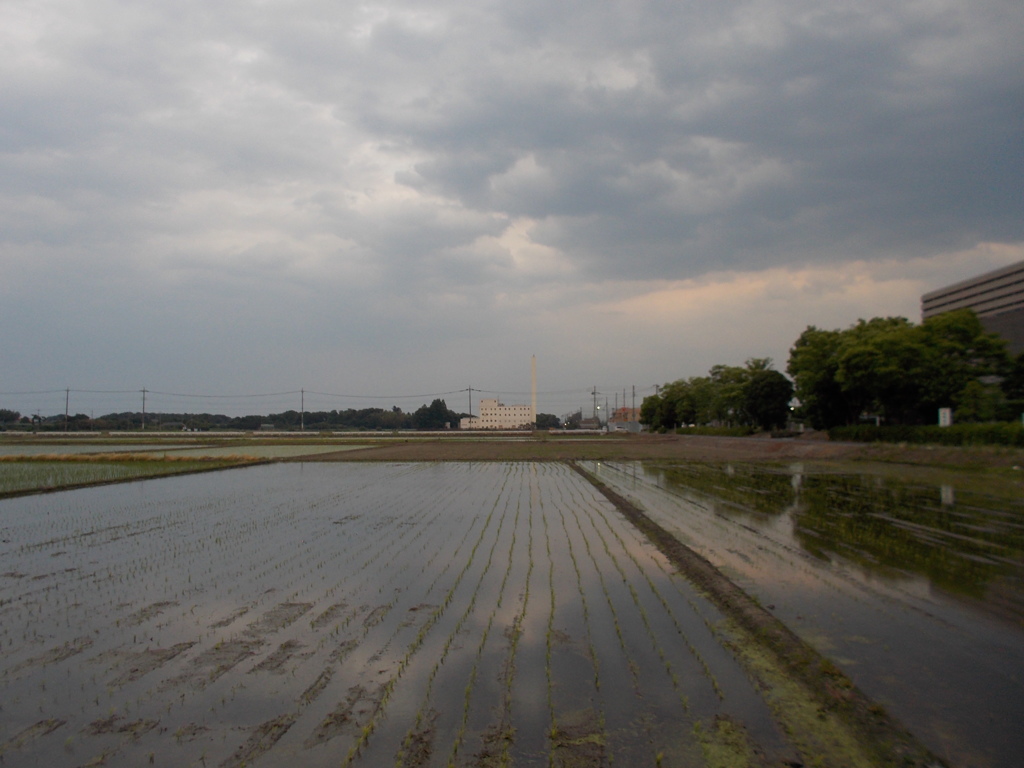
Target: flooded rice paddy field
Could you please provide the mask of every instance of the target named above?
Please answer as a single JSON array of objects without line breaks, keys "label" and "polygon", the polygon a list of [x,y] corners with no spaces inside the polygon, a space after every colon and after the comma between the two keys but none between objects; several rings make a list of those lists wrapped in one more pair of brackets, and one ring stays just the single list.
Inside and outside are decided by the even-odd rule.
[{"label": "flooded rice paddy field", "polygon": [[[355,464],[284,463],[0,500],[0,764],[11,766],[161,765],[172,766],[604,766],[871,765],[850,746],[847,759],[829,759],[779,711],[793,706],[752,672],[725,616],[695,590],[581,475],[558,463]],[[592,463],[588,469],[717,566],[839,666],[953,766],[1019,765],[1024,687],[1022,509],[1018,493],[815,468]],[[815,723],[831,715],[811,710]]]},{"label": "flooded rice paddy field", "polygon": [[689,586],[588,481],[563,464],[296,464],[292,462],[0,500],[0,750],[4,766],[163,765],[167,766],[742,765],[755,763],[755,750],[773,765],[800,758],[763,697],[723,642],[721,614]]},{"label": "flooded rice paddy field", "polygon": [[1024,505],[1019,480],[995,481],[981,487],[974,476],[888,468],[838,468],[797,464],[785,467],[757,465],[655,465],[594,463],[589,468],[689,546],[704,555],[802,637],[839,664],[857,685],[899,718],[936,754],[959,766],[1017,766],[1024,754],[1024,539]]}]

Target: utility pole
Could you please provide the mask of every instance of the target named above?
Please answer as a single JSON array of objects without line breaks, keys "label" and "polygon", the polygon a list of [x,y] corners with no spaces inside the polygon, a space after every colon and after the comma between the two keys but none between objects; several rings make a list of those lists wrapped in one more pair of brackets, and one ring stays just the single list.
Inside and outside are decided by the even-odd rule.
[{"label": "utility pole", "polygon": [[64,431],[67,432],[68,430],[69,406],[69,388],[66,388],[65,416],[64,425]]},{"label": "utility pole", "polygon": [[596,409],[597,411],[597,393],[596,386],[594,386],[592,391],[593,401],[593,407],[592,416],[596,421],[597,417]]},{"label": "utility pole", "polygon": [[532,354],[531,359],[531,407],[533,423],[532,424],[535,429],[536,427],[537,413],[537,406],[536,397],[537,393],[536,378],[536,356]]},{"label": "utility pole", "polygon": [[300,431],[304,431],[304,389],[300,389]]},{"label": "utility pole", "polygon": [[141,390],[142,394],[142,432],[145,428],[146,406],[146,395],[147,391],[145,387]]},{"label": "utility pole", "polygon": [[471,385],[468,389],[468,397],[469,417],[471,418],[473,417],[472,410],[472,389]]}]

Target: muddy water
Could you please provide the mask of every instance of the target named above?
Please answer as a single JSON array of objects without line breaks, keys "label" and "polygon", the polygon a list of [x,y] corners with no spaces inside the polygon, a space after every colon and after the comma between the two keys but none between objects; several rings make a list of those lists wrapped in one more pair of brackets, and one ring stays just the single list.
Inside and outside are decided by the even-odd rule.
[{"label": "muddy water", "polygon": [[4,766],[279,766],[704,765],[709,733],[739,734],[777,763],[797,758],[760,694],[715,630],[723,616],[681,579],[595,488],[564,465],[528,463],[379,465],[294,463],[253,467],[0,501],[0,752]]},{"label": "muddy water", "polygon": [[981,487],[971,475],[894,472],[891,467],[851,473],[834,467],[798,465],[770,468],[735,465],[644,466],[639,464],[592,464],[589,468],[723,570],[798,633],[839,664],[864,691],[882,703],[936,753],[958,766],[1007,767],[1020,765],[1024,749],[1024,543],[1024,503],[1015,477]]}]

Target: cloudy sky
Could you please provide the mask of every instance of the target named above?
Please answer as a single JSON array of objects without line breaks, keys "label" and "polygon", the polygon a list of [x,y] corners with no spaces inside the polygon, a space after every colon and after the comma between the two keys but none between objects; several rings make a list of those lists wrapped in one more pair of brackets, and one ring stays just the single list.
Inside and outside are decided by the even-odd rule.
[{"label": "cloudy sky", "polygon": [[711,365],[768,356],[784,371],[790,345],[806,326],[845,327],[862,317],[902,315],[918,321],[921,293],[1024,258],[1024,5],[1018,0],[762,0],[708,3],[691,0],[448,0],[365,3],[334,0],[251,1],[4,0],[0,16],[0,408],[63,413],[65,388],[72,388],[71,412],[140,409],[138,389],[149,388],[148,410],[260,413],[297,408],[304,388],[307,408],[418,406],[442,392],[452,408],[468,408],[467,386],[499,394],[507,402],[529,402],[530,355],[537,355],[540,411],[560,413],[588,404],[591,386],[608,396],[706,372]]}]

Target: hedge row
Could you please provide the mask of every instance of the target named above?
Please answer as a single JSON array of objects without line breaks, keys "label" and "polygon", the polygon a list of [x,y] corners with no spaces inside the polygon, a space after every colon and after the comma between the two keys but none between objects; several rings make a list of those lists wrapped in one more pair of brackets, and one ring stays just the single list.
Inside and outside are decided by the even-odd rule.
[{"label": "hedge row", "polygon": [[1024,447],[1024,425],[1017,423],[987,423],[983,424],[955,424],[948,427],[930,426],[883,426],[863,425],[835,427],[828,431],[830,439],[840,441],[906,443],[962,446],[971,445],[992,445]]}]

